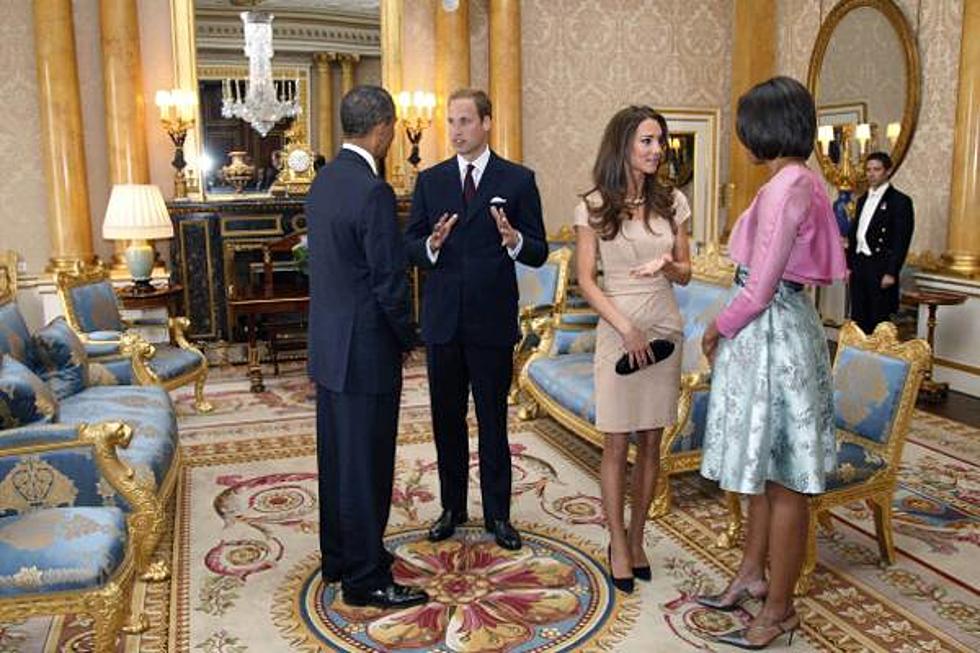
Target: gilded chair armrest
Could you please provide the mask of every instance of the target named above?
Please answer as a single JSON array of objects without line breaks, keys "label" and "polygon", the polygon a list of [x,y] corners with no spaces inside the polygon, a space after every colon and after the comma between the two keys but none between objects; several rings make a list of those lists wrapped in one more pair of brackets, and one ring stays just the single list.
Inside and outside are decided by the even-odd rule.
[{"label": "gilded chair armrest", "polygon": [[123,336],[120,349],[123,354],[130,356],[132,365],[134,379],[141,385],[157,385],[160,381],[157,375],[150,366],[150,362],[156,351],[154,346],[148,342],[138,333],[134,331],[127,331]]},{"label": "gilded chair armrest", "polygon": [[186,332],[190,327],[190,321],[188,317],[180,316],[169,319],[172,342],[182,349],[196,353],[206,362],[206,358],[201,350],[187,339]]},{"label": "gilded chair armrest", "polygon": [[150,518],[151,514],[155,517],[160,508],[151,482],[138,478],[133,468],[121,461],[118,457],[117,448],[127,448],[132,440],[133,430],[129,425],[119,422],[103,422],[94,424],[81,425],[80,440],[93,448],[97,465],[102,475],[117,493],[125,499],[134,512],[130,519],[142,520]]},{"label": "gilded chair armrest", "polygon": [[68,443],[77,443],[81,430],[80,426],[72,424],[47,423],[38,422],[18,427],[5,429],[0,432],[0,456],[10,455],[10,451],[19,451],[26,448],[43,447]]},{"label": "gilded chair armrest", "polygon": [[706,390],[710,387],[708,380],[711,372],[702,371],[681,374],[677,419],[673,425],[665,429],[661,444],[661,454],[663,458],[670,455],[677,439],[684,433],[688,422],[690,420],[693,406],[694,394],[699,391]]}]

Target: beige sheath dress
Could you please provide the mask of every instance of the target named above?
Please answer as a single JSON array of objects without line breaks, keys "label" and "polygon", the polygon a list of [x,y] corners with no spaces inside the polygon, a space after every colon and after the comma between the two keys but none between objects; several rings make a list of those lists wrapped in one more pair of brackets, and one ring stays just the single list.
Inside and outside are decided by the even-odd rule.
[{"label": "beige sheath dress", "polygon": [[[651,339],[669,339],[675,343],[675,351],[666,359],[626,376],[616,374],[615,364],[625,352],[620,334],[605,320],[600,318],[597,328],[594,369],[597,430],[607,433],[628,433],[665,427],[676,422],[681,367],[682,321],[671,283],[660,271],[653,277],[632,278],[628,273],[631,269],[673,251],[675,237],[667,220],[659,216],[652,216],[649,230],[638,220],[625,220],[619,234],[611,240],[597,239],[602,272],[601,287],[617,308]],[[680,191],[674,190],[675,222],[683,230],[691,214],[687,200]],[[588,227],[588,212],[584,201],[575,208],[574,224]]]}]

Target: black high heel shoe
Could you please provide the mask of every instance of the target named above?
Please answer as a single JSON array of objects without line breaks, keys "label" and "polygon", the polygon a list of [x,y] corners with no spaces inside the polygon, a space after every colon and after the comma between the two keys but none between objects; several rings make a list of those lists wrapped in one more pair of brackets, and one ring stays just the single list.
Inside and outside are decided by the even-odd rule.
[{"label": "black high heel shoe", "polygon": [[632,576],[621,578],[614,576],[613,568],[611,560],[611,543],[607,548],[607,560],[609,571],[609,575],[613,584],[618,590],[627,594],[633,593],[635,588],[634,577]]},{"label": "black high heel shoe", "polygon": [[652,580],[652,570],[650,564],[645,566],[636,567],[632,567],[633,575],[636,579],[648,582]]}]

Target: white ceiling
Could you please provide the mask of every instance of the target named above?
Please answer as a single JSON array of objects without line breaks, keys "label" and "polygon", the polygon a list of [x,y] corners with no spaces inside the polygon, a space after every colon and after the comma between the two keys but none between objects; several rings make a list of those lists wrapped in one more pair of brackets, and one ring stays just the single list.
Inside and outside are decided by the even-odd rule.
[{"label": "white ceiling", "polygon": [[194,0],[196,8],[242,10],[252,6],[265,11],[337,12],[377,15],[379,11],[379,0]]}]

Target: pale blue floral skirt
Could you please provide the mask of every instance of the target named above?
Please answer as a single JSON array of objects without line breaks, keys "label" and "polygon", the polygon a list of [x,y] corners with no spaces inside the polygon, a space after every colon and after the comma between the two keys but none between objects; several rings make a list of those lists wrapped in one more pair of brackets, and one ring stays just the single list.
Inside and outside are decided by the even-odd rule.
[{"label": "pale blue floral skirt", "polygon": [[[835,468],[836,458],[831,371],[825,335],[818,315],[809,297],[796,284],[781,283],[770,305],[732,339],[721,338],[711,376],[711,388],[704,441],[701,473],[706,478],[718,481],[722,489],[745,494],[762,494],[768,480],[801,493],[817,494],[825,491],[825,475]],[[738,270],[737,284],[745,283],[746,270]]]}]

